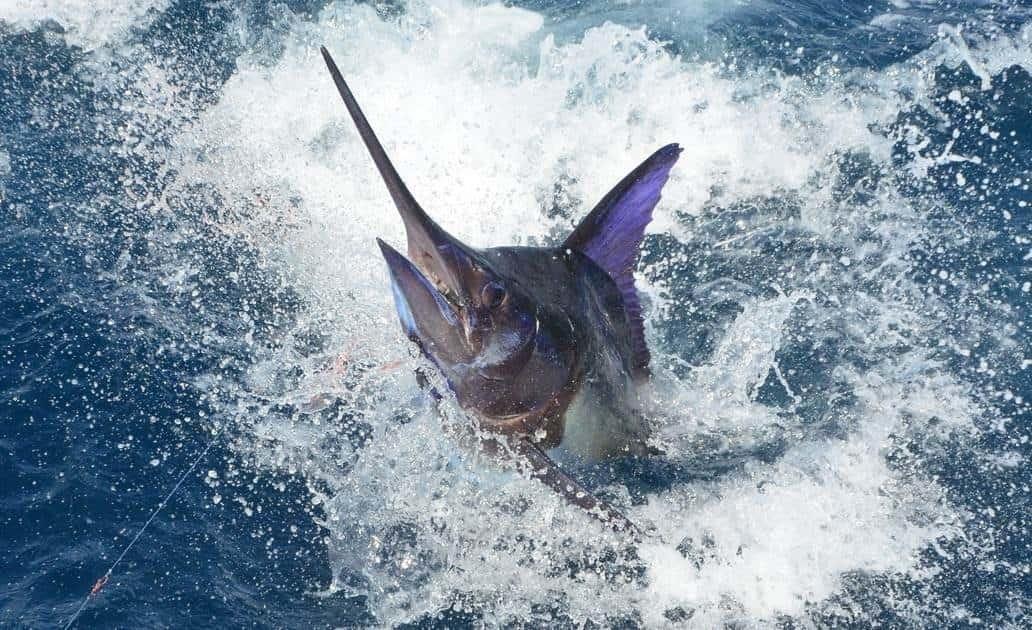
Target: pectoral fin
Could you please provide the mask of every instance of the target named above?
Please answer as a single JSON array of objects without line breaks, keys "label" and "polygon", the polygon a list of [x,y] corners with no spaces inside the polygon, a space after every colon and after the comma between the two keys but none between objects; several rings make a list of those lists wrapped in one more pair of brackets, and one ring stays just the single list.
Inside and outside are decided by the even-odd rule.
[{"label": "pectoral fin", "polygon": [[532,477],[540,481],[563,497],[568,503],[582,508],[595,518],[619,532],[632,532],[639,540],[642,536],[641,530],[623,514],[593,494],[572,477],[565,472],[536,444],[527,438],[512,439],[511,448],[524,458]]}]

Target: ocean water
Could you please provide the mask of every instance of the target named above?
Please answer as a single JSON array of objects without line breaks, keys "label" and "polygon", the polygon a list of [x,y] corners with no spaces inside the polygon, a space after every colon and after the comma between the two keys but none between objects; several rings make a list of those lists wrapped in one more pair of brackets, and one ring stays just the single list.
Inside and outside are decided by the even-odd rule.
[{"label": "ocean water", "polygon": [[[1031,626],[1032,294],[1032,5],[1007,1],[774,2],[678,0],[484,3],[455,0],[265,2],[2,0],[0,9],[0,608],[2,628],[61,627],[205,445],[215,444],[76,622],[89,628],[572,627],[1011,627]],[[575,473],[654,536],[638,545],[604,529],[533,482],[463,452],[444,433],[411,374],[422,362],[400,332],[374,236],[402,244],[403,229],[317,55],[320,44],[329,47],[416,197],[446,228],[473,245],[556,243],[602,194],[653,149],[672,141],[684,147],[649,231],[638,272],[656,374],[651,398],[664,458],[583,467]]]}]

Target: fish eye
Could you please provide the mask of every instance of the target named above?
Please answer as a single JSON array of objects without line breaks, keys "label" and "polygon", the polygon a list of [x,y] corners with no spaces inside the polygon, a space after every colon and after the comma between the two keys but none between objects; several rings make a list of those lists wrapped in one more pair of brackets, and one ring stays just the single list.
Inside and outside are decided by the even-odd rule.
[{"label": "fish eye", "polygon": [[506,297],[506,291],[499,283],[492,281],[484,285],[481,292],[480,300],[483,305],[492,309],[496,308],[502,304]]}]

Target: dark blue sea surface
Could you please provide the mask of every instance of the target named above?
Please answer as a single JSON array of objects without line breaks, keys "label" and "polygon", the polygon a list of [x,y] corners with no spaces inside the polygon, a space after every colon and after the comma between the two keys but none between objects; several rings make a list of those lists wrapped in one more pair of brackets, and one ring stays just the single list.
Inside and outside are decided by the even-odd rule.
[{"label": "dark blue sea surface", "polygon": [[[1017,2],[509,2],[137,2],[0,6],[0,541],[0,628],[61,627],[199,453],[214,445],[77,620],[79,628],[414,626],[647,627],[1029,627],[1032,623],[1031,473],[1032,404],[1032,4]],[[384,193],[346,120],[317,53],[330,46],[416,194],[442,223],[479,244],[554,241],[639,159],[668,141],[685,145],[640,262],[667,459],[581,468],[577,473],[665,542],[638,550],[564,510],[528,482],[461,455],[424,407],[410,369],[420,364],[397,327],[373,237],[401,238]]]}]

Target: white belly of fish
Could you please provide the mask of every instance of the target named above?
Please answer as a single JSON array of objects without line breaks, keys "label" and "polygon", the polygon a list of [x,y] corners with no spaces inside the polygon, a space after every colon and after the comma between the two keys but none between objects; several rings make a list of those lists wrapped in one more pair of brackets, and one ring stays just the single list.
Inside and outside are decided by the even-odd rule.
[{"label": "white belly of fish", "polygon": [[599,403],[605,399],[588,387],[582,387],[568,407],[564,416],[564,433],[558,448],[580,458],[588,460],[598,460],[644,453],[648,432],[641,415],[628,405],[613,406]]}]

